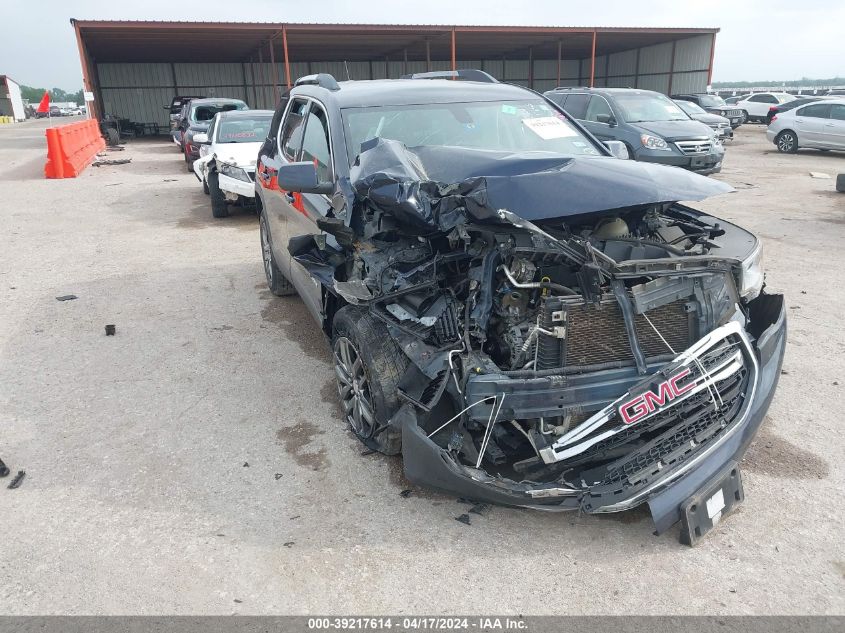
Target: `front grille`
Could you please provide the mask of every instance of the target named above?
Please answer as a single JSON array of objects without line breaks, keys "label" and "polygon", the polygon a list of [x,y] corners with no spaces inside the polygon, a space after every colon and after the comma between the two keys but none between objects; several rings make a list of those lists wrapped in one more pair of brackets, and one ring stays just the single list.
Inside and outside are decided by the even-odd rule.
[{"label": "front grille", "polygon": [[[736,428],[745,415],[756,378],[756,365],[752,351],[738,324],[728,323],[686,349],[685,354],[633,387],[624,395],[557,440],[551,448],[544,451],[543,459],[546,463],[563,462],[568,466],[564,479],[571,484],[588,487],[590,492],[584,506],[587,511],[612,499],[626,498],[652,486],[662,478],[682,468],[703,451],[708,450]],[[626,424],[619,407],[630,413],[637,402],[648,402],[648,392],[661,395],[662,400],[645,416]],[[670,398],[658,387],[682,372],[687,391]]]},{"label": "front grille", "polygon": [[690,140],[688,141],[678,141],[674,143],[678,148],[681,151],[686,155],[691,155],[708,154],[711,150],[711,142],[708,140],[704,140],[696,141]]},{"label": "front grille", "polygon": [[742,112],[741,110],[737,109],[730,109],[732,110],[728,110],[725,116],[730,117],[740,117]]},{"label": "front grille", "polygon": [[665,468],[670,468],[714,439],[736,415],[744,401],[744,387],[748,373],[745,368],[715,385],[719,401],[707,389],[676,407],[668,409],[650,420],[647,425],[653,429],[667,429],[645,446],[603,469],[602,478],[593,485],[606,486],[611,485],[636,486],[645,479],[649,479]]},{"label": "front grille", "polygon": [[[603,302],[599,306],[581,304],[570,307],[567,311],[567,332],[565,346],[565,365],[590,365],[616,361],[633,361],[633,356],[627,335],[621,310],[615,300]],[[645,357],[658,356],[681,351],[687,348],[691,342],[690,333],[690,322],[685,301],[676,301],[648,311],[647,315],[654,328],[648,322],[643,315],[634,315],[634,321],[639,343]],[[657,333],[654,327],[672,347],[671,351]]]}]

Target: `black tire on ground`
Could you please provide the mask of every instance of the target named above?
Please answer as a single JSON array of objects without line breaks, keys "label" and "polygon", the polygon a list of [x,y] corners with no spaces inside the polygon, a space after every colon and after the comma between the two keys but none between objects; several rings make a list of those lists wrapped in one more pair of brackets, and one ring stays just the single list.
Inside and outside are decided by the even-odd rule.
[{"label": "black tire on ground", "polygon": [[409,364],[409,360],[389,334],[384,324],[373,316],[353,306],[346,306],[336,313],[333,322],[332,347],[339,394],[346,419],[356,436],[369,448],[388,455],[395,455],[401,453],[401,430],[388,425],[389,418],[399,409],[401,403],[397,394],[397,387]]},{"label": "black tire on ground", "polygon": [[745,123],[749,122],[749,119],[747,111],[741,110],[741,123]]},{"label": "black tire on ground", "polygon": [[107,128],[105,131],[106,142],[107,146],[112,147],[119,146],[120,142],[119,134],[117,130],[113,128]]},{"label": "black tire on ground", "polygon": [[796,133],[791,130],[782,130],[775,138],[775,144],[779,151],[783,153],[790,153],[795,154],[798,150],[798,138]]},{"label": "black tire on ground", "polygon": [[228,205],[223,192],[219,187],[218,180],[218,173],[215,171],[210,171],[207,177],[208,188],[211,200],[212,215],[216,218],[224,218],[229,216]]},{"label": "black tire on ground", "polygon": [[837,175],[836,184],[836,191],[839,192],[845,193],[845,173]]},{"label": "black tire on ground", "polygon": [[276,264],[271,245],[271,238],[267,224],[266,218],[263,212],[259,212],[259,219],[260,239],[266,280],[269,289],[275,296],[289,296],[297,293],[295,288],[284,276]]}]

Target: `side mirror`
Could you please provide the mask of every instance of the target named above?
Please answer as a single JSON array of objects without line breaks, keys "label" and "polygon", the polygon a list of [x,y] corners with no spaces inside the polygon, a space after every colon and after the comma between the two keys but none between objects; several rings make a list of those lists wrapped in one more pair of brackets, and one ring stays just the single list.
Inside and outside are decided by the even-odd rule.
[{"label": "side mirror", "polygon": [[609,140],[604,142],[604,144],[614,157],[618,159],[626,160],[630,158],[628,149],[624,142],[615,140]]},{"label": "side mirror", "polygon": [[613,115],[609,114],[596,114],[596,121],[602,123],[610,125],[611,127],[616,126],[617,123]]},{"label": "side mirror", "polygon": [[332,192],[333,188],[332,183],[326,182],[320,182],[316,166],[313,162],[307,161],[284,164],[279,167],[277,174],[277,180],[279,188],[287,191],[307,193],[328,194]]},{"label": "side mirror", "polygon": [[196,144],[209,144],[210,142],[207,133],[196,133],[193,137],[193,142]]}]

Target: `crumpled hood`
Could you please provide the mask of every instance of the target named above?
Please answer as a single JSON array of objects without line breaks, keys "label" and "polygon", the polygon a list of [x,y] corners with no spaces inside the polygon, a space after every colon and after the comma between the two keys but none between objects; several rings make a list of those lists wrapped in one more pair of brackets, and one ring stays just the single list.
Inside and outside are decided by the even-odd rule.
[{"label": "crumpled hood", "polygon": [[678,168],[601,156],[567,156],[543,152],[516,153],[448,147],[425,147],[409,149],[397,141],[379,139],[365,145],[350,173],[351,184],[357,196],[400,221],[421,228],[448,230],[466,219],[496,221],[496,211],[503,208],[530,221],[550,219],[656,203],[700,200],[734,190],[724,183]]},{"label": "crumpled hood", "polygon": [[214,153],[217,159],[222,162],[240,167],[246,167],[255,166],[257,159],[258,152],[261,146],[260,142],[254,143],[220,143],[214,145]]}]

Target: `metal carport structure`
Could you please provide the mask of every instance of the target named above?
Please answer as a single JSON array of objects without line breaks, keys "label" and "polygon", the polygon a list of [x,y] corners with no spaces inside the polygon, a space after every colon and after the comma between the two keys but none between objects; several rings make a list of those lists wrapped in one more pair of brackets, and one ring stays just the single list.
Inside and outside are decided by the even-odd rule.
[{"label": "metal carport structure", "polygon": [[253,107],[272,108],[282,91],[299,76],[326,71],[341,79],[396,78],[406,73],[479,67],[503,81],[515,82],[542,92],[559,85],[615,86],[637,87],[666,92],[702,92],[711,81],[717,28],[661,28],[425,25],[93,21],[71,19],[79,49],[85,88],[95,94],[94,112],[100,118],[105,111],[139,122],[168,123],[164,107],[176,93],[243,98]]}]

